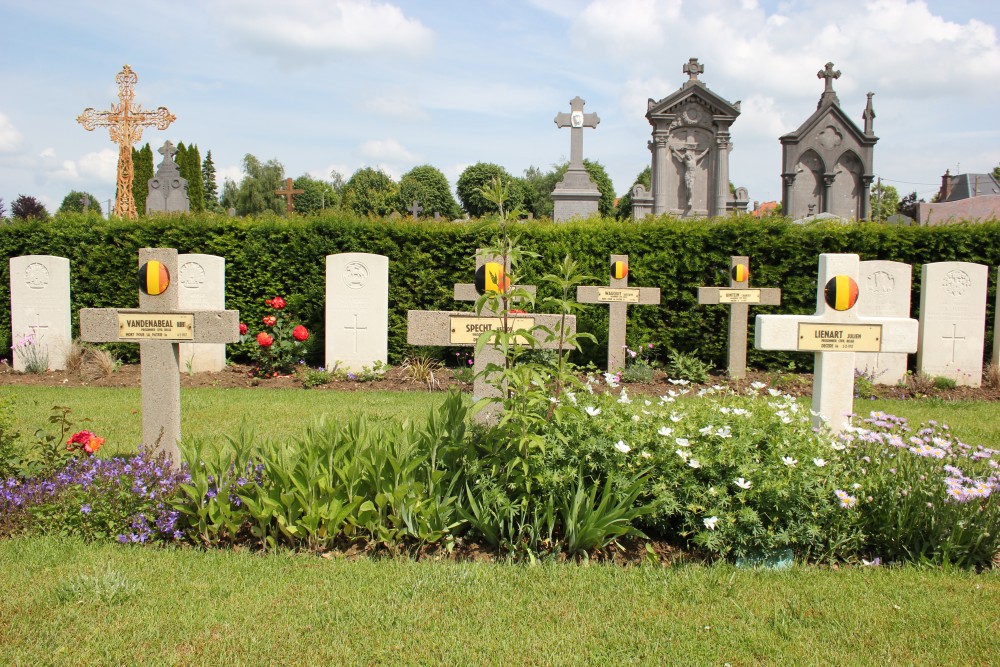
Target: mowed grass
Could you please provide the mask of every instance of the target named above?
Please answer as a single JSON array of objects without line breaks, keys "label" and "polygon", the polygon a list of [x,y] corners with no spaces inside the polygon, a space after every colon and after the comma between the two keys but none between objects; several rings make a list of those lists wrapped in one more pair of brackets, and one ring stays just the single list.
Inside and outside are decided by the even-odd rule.
[{"label": "mowed grass", "polygon": [[781,572],[738,570],[730,566],[641,567],[548,565],[534,567],[503,564],[324,559],[311,555],[233,553],[86,544],[75,540],[37,538],[0,541],[0,660],[3,664],[310,665],[725,665],[837,664],[842,665],[991,665],[1000,653],[1000,575],[936,569],[849,568],[837,571],[804,566]]}]

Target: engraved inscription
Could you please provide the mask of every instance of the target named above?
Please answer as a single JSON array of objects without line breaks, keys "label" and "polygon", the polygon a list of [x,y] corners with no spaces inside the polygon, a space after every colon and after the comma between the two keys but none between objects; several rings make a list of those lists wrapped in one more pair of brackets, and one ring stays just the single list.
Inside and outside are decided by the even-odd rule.
[{"label": "engraved inscription", "polygon": [[962,296],[972,285],[972,281],[969,275],[965,271],[958,269],[947,272],[942,281],[942,288],[949,294],[954,297]]},{"label": "engraved inscription", "polygon": [[119,331],[118,340],[193,340],[193,328],[194,316],[190,314],[166,313],[132,313],[124,314],[118,313],[118,319]]},{"label": "engraved inscription", "polygon": [[346,264],[343,278],[346,285],[351,289],[360,289],[365,285],[369,277],[369,271],[365,265],[359,261],[351,261]]},{"label": "engraved inscription", "polygon": [[[495,329],[501,329],[503,325],[503,318],[457,317],[450,317],[450,344],[475,344],[479,336]],[[515,331],[519,329],[531,329],[534,325],[534,318],[518,317],[514,318],[508,317],[508,331]],[[521,336],[516,337],[519,344],[527,344]]]},{"label": "engraved inscription", "polygon": [[43,264],[35,262],[28,265],[25,270],[25,281],[27,286],[31,289],[42,289],[47,286],[50,280],[49,270]]},{"label": "engraved inscription", "polygon": [[607,303],[619,302],[630,303],[639,303],[640,299],[640,288],[621,288],[597,287],[598,298],[598,302]]},{"label": "engraved inscription", "polygon": [[180,282],[183,287],[190,289],[198,289],[204,284],[206,273],[203,267],[199,264],[195,262],[187,262],[181,266],[179,273],[180,275]]},{"label": "engraved inscription", "polygon": [[883,295],[892,293],[895,289],[895,282],[894,278],[889,272],[879,270],[874,272],[867,277],[865,284],[866,291],[871,294],[876,295]]},{"label": "engraved inscription", "polygon": [[882,325],[849,325],[833,323],[825,324],[801,323],[798,326],[798,350],[803,351],[831,352],[835,351],[844,352],[881,352]]},{"label": "engraved inscription", "polygon": [[761,302],[761,289],[719,289],[719,304],[730,303],[739,303],[756,304]]}]

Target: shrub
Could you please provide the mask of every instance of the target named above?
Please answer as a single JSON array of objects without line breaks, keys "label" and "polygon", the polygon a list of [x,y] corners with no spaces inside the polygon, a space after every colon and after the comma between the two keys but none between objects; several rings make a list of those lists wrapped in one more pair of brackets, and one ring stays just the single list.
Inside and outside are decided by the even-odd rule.
[{"label": "shrub", "polygon": [[496,180],[506,189],[503,204],[505,210],[510,211],[518,208],[524,203],[524,194],[521,189],[521,184],[502,167],[495,164],[479,162],[466,168],[460,176],[456,184],[456,190],[462,206],[471,217],[481,217],[496,211],[496,203],[485,197],[482,190]]}]

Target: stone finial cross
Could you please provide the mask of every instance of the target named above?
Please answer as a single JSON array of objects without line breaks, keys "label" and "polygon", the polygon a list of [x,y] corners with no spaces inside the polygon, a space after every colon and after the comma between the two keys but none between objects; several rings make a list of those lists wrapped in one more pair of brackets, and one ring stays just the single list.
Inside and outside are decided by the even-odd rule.
[{"label": "stone finial cross", "polygon": [[279,196],[284,196],[286,200],[286,209],[288,216],[293,212],[294,206],[293,199],[295,195],[304,193],[305,191],[301,189],[293,189],[293,179],[289,176],[286,180],[286,185],[284,190],[280,189],[275,190],[275,194]]},{"label": "stone finial cross", "polygon": [[698,304],[708,305],[721,304],[730,305],[728,339],[728,375],[732,378],[743,378],[746,372],[747,332],[749,305],[779,305],[781,301],[781,288],[749,288],[749,258],[745,256],[732,256],[731,260],[730,287],[698,287]]},{"label": "stone finial cross", "polygon": [[584,169],[583,160],[583,127],[596,128],[601,120],[596,113],[583,113],[585,100],[577,96],[570,100],[571,109],[570,113],[559,112],[553,120],[559,128],[571,127],[571,148],[569,169]]},{"label": "stone finial cross", "polygon": [[80,339],[90,342],[118,342],[139,343],[140,349],[143,444],[150,449],[168,454],[174,467],[180,467],[181,458],[178,443],[181,437],[179,342],[204,343],[234,343],[239,341],[239,312],[234,310],[180,310],[179,305],[179,287],[178,254],[176,249],[144,248],[139,250],[139,267],[147,266],[147,273],[156,271],[159,294],[151,294],[148,285],[144,291],[140,285],[138,309],[103,309],[85,308],[80,311]]},{"label": "stone finial cross", "polygon": [[834,65],[832,62],[828,62],[823,69],[817,72],[817,78],[825,79],[825,86],[824,93],[834,93],[833,84],[833,79],[839,79],[841,75],[840,70],[834,70]]},{"label": "stone finial cross", "polygon": [[817,290],[817,309],[815,315],[756,315],[755,348],[760,349],[814,352],[815,360],[812,406],[814,426],[820,426],[825,420],[834,432],[839,432],[848,424],[853,410],[855,352],[916,352],[918,345],[918,320],[900,317],[868,317],[860,315],[856,306],[860,261],[856,254],[820,254]]},{"label": "stone finial cross", "polygon": [[120,217],[134,220],[138,218],[133,193],[134,169],[132,158],[132,146],[142,138],[143,127],[155,127],[160,130],[164,130],[177,118],[162,106],[153,111],[145,111],[140,104],[133,104],[134,88],[138,78],[134,71],[127,65],[115,76],[119,89],[119,102],[106,111],[98,111],[89,107],[76,119],[86,130],[91,131],[97,127],[108,127],[111,140],[119,145],[119,154],[117,170],[117,190],[115,212]]},{"label": "stone finial cross", "polygon": [[173,163],[177,150],[173,143],[168,138],[164,143],[157,151],[159,153],[164,157],[164,161],[168,163]]},{"label": "stone finial cross", "polygon": [[689,75],[689,81],[698,81],[698,76],[704,72],[704,66],[700,64],[698,58],[690,58],[688,62],[682,68],[683,73]]},{"label": "stone finial cross", "polygon": [[418,200],[414,199],[411,205],[408,209],[411,213],[414,219],[418,218],[419,214],[425,210],[420,205]]},{"label": "stone finial cross", "polygon": [[[628,255],[618,255],[612,254],[610,258],[612,273],[608,286],[577,286],[577,302],[582,303],[601,303],[609,305],[608,340],[607,371],[613,373],[625,368],[625,357],[627,314],[627,305],[660,305],[660,288],[628,287]],[[615,277],[615,266],[619,266],[624,269],[620,278]]]}]

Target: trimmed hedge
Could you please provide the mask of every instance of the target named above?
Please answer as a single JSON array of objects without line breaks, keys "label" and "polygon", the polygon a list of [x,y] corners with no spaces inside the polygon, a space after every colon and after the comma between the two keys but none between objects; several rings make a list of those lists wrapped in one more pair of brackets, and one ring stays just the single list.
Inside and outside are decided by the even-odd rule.
[{"label": "trimmed hedge", "polygon": [[[136,222],[103,219],[94,214],[62,215],[49,222],[19,221],[0,225],[0,248],[6,257],[46,253],[70,258],[73,325],[76,332],[80,307],[136,307],[138,300],[136,281],[137,250],[142,247],[175,247],[182,253],[206,253],[226,257],[226,307],[240,310],[243,321],[255,324],[265,312],[264,297],[285,295],[290,313],[312,331],[310,362],[322,364],[325,285],[325,255],[341,252],[366,252],[387,255],[390,261],[389,363],[398,363],[414,352],[405,342],[407,309],[468,310],[471,304],[453,302],[453,283],[472,281],[475,249],[487,243],[491,233],[482,224],[373,220],[340,214],[321,217],[238,219],[209,214],[151,218]],[[540,284],[539,296],[551,295],[538,279],[570,253],[597,285],[608,281],[610,253],[630,255],[630,284],[662,288],[662,305],[629,307],[629,344],[654,343],[662,358],[671,347],[725,368],[728,307],[697,305],[697,287],[728,285],[730,255],[750,256],[751,285],[782,287],[782,306],[751,309],[751,341],[754,313],[814,313],[818,254],[856,252],[863,258],[902,261],[913,265],[912,313],[918,317],[921,264],[953,260],[1000,266],[1000,223],[921,227],[884,226],[870,223],[794,225],[781,219],[761,220],[746,216],[707,221],[654,218],[639,222],[596,219],[560,224],[528,220],[518,225],[524,247],[539,254],[516,271],[522,284]],[[587,347],[578,361],[603,364],[606,351],[608,307],[592,304],[579,317],[578,329],[595,334],[599,344]],[[749,351],[750,367],[812,369],[811,354]],[[9,304],[9,263],[2,262],[0,281]],[[987,321],[992,325],[996,286],[991,279]],[[9,332],[9,308],[0,309],[0,327]],[[118,350],[136,358],[135,345],[123,345]],[[991,349],[992,326],[988,326],[986,350]]]}]

